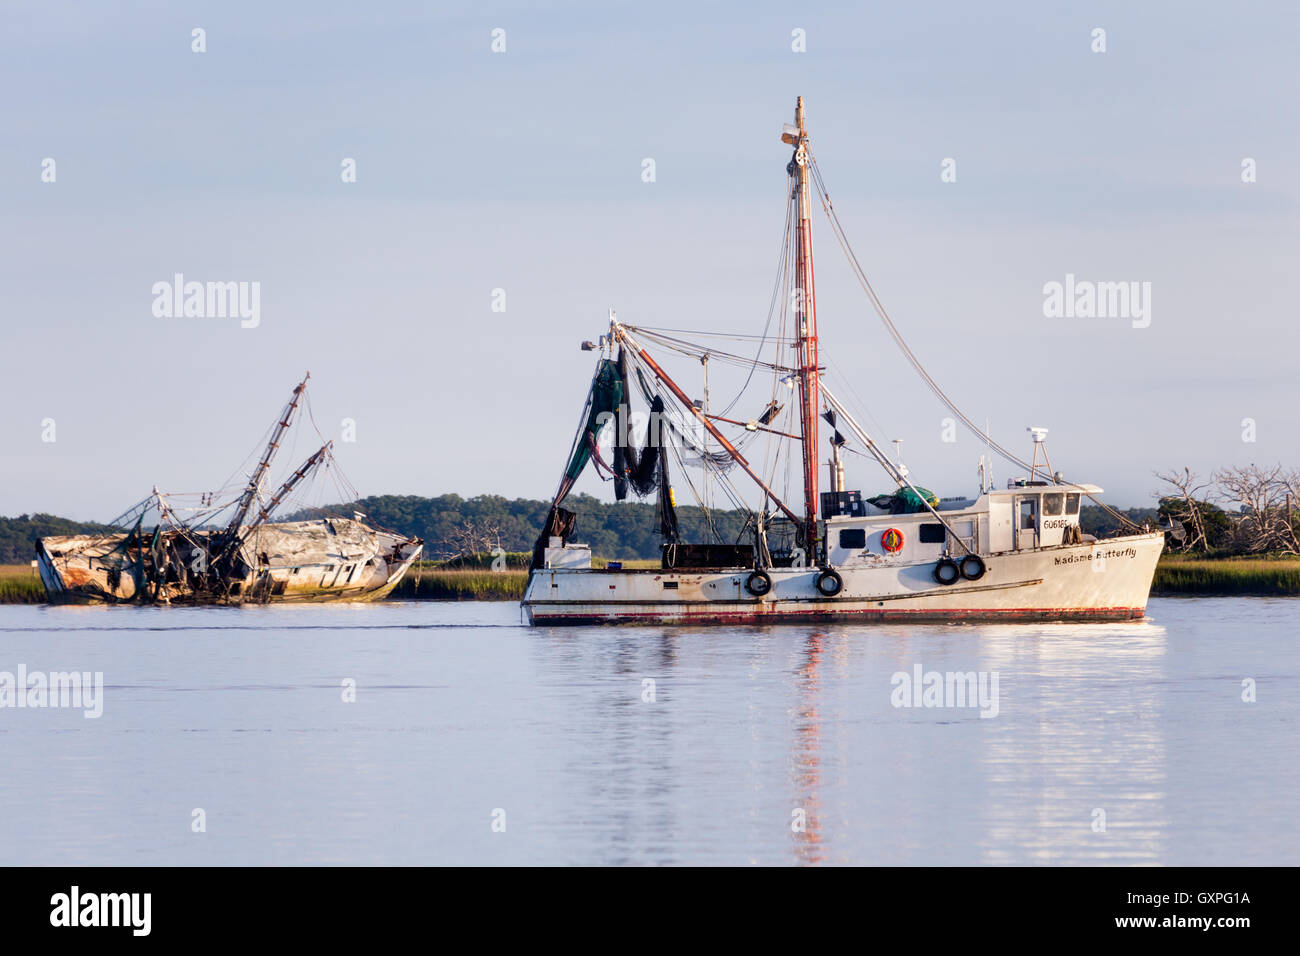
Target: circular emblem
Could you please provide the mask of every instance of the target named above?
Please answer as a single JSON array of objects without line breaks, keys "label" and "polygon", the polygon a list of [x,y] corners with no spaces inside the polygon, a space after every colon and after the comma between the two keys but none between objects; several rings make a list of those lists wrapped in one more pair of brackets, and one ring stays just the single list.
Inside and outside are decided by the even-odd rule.
[{"label": "circular emblem", "polygon": [[895,528],[889,528],[881,535],[881,543],[884,550],[890,553],[894,553],[898,551],[903,547],[904,541],[904,537],[901,531]]}]

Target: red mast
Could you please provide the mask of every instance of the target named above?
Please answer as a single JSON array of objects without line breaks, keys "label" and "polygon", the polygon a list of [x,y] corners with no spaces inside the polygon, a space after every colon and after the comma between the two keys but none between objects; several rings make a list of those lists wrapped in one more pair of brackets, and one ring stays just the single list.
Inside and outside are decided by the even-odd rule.
[{"label": "red mast", "polygon": [[812,249],[810,177],[807,137],[804,121],[804,101],[800,96],[797,100],[794,128],[785,130],[781,140],[795,146],[793,170],[798,211],[795,288],[796,346],[799,381],[805,505],[803,540],[810,564],[817,562],[817,515],[819,500],[818,490],[819,374]]}]

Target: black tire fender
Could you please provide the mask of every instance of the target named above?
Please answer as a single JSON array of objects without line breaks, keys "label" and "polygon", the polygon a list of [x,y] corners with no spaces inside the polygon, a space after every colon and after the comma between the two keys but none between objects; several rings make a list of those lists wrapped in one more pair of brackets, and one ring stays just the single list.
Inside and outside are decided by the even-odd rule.
[{"label": "black tire fender", "polygon": [[933,571],[934,578],[940,585],[949,586],[961,579],[961,572],[958,564],[947,556],[939,560]]},{"label": "black tire fender", "polygon": [[757,569],[749,574],[745,582],[745,589],[752,595],[759,597],[765,596],[772,590],[772,581],[770,576],[765,570]]},{"label": "black tire fender", "polygon": [[828,567],[820,573],[816,580],[816,588],[824,597],[832,597],[840,593],[843,588],[843,581],[838,572]]},{"label": "black tire fender", "polygon": [[834,597],[844,590],[844,579],[840,577],[840,572],[831,567],[822,569],[822,574],[816,575],[816,588],[823,597]]},{"label": "black tire fender", "polygon": [[982,558],[974,554],[969,554],[961,560],[959,567],[962,577],[971,581],[979,581],[985,574],[987,569],[985,563]]}]

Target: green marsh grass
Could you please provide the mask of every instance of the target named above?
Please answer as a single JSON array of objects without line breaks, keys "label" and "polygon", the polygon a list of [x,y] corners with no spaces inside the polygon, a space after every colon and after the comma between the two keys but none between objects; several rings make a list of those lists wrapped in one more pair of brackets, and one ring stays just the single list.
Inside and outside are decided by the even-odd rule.
[{"label": "green marsh grass", "polygon": [[447,568],[435,565],[411,568],[390,594],[391,599],[404,600],[421,599],[426,600],[517,601],[522,598],[529,574],[526,569],[509,569],[498,572],[461,568]]},{"label": "green marsh grass", "polygon": [[1300,558],[1288,556],[1238,557],[1210,558],[1186,555],[1164,555],[1158,565],[1153,585],[1153,593],[1157,595],[1256,595],[1283,596],[1300,595]]},{"label": "green marsh grass", "polygon": [[29,565],[0,565],[0,604],[33,604],[44,603],[46,599],[44,588],[39,577]]}]

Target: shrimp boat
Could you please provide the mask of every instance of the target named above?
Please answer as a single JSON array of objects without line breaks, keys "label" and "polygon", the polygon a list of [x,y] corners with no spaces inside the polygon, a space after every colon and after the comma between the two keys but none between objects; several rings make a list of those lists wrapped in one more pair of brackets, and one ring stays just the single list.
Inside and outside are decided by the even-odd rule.
[{"label": "shrimp boat", "polygon": [[[43,537],[36,543],[37,565],[50,602],[85,604],[248,604],[380,600],[392,591],[423,550],[421,539],[367,525],[358,512],[349,517],[327,514],[308,520],[271,523],[269,519],[301,484],[316,474],[335,465],[329,440],[267,496],[263,485],[303,399],[309,374],[295,389],[272,429],[269,441],[243,487],[232,485],[228,497],[220,492],[168,495],[155,488],[151,494],[94,534]],[[339,488],[356,493],[339,474]]]},{"label": "shrimp boat", "polygon": [[[1099,486],[1068,481],[1049,463],[1045,428],[1031,427],[1033,458],[1027,462],[999,444],[955,405],[923,368],[877,297],[845,236],[812,153],[802,96],[780,139],[794,150],[788,165],[787,213],[779,285],[756,358],[723,350],[716,334],[624,324],[611,309],[607,332],[582,347],[598,356],[581,423],[534,552],[522,606],[532,624],[740,624],[801,621],[1094,621],[1142,618],[1165,534],[1135,524],[1099,501]],[[905,465],[886,454],[853,414],[847,395],[819,361],[811,224],[814,194],[879,319],[923,382],[990,453],[980,461],[978,493],[943,499],[913,482]],[[590,547],[577,540],[576,515],[562,505],[589,462],[614,488],[616,498],[655,496],[662,549],[658,568],[593,567]],[[686,484],[697,490],[689,470],[703,469],[702,483],[733,490],[732,478],[746,478],[762,501],[750,508],[742,534],[725,541],[701,500],[706,543],[684,542],[668,465],[684,468]],[[750,420],[713,413],[709,400],[708,367],[727,361],[772,384],[768,404]],[[693,400],[652,354],[651,347],[692,358],[705,368],[704,400]],[[871,497],[846,487],[844,461],[848,453],[876,462],[893,486]],[[1121,521],[1122,533],[1099,540],[1081,531],[1079,510],[1087,498]],[[993,452],[1023,473],[1002,488],[992,486]],[[828,490],[819,489],[822,422],[826,431]],[[632,412],[630,402],[639,393],[649,412]],[[648,427],[628,427],[639,413]],[[787,476],[785,490],[775,487],[782,472]]]}]

